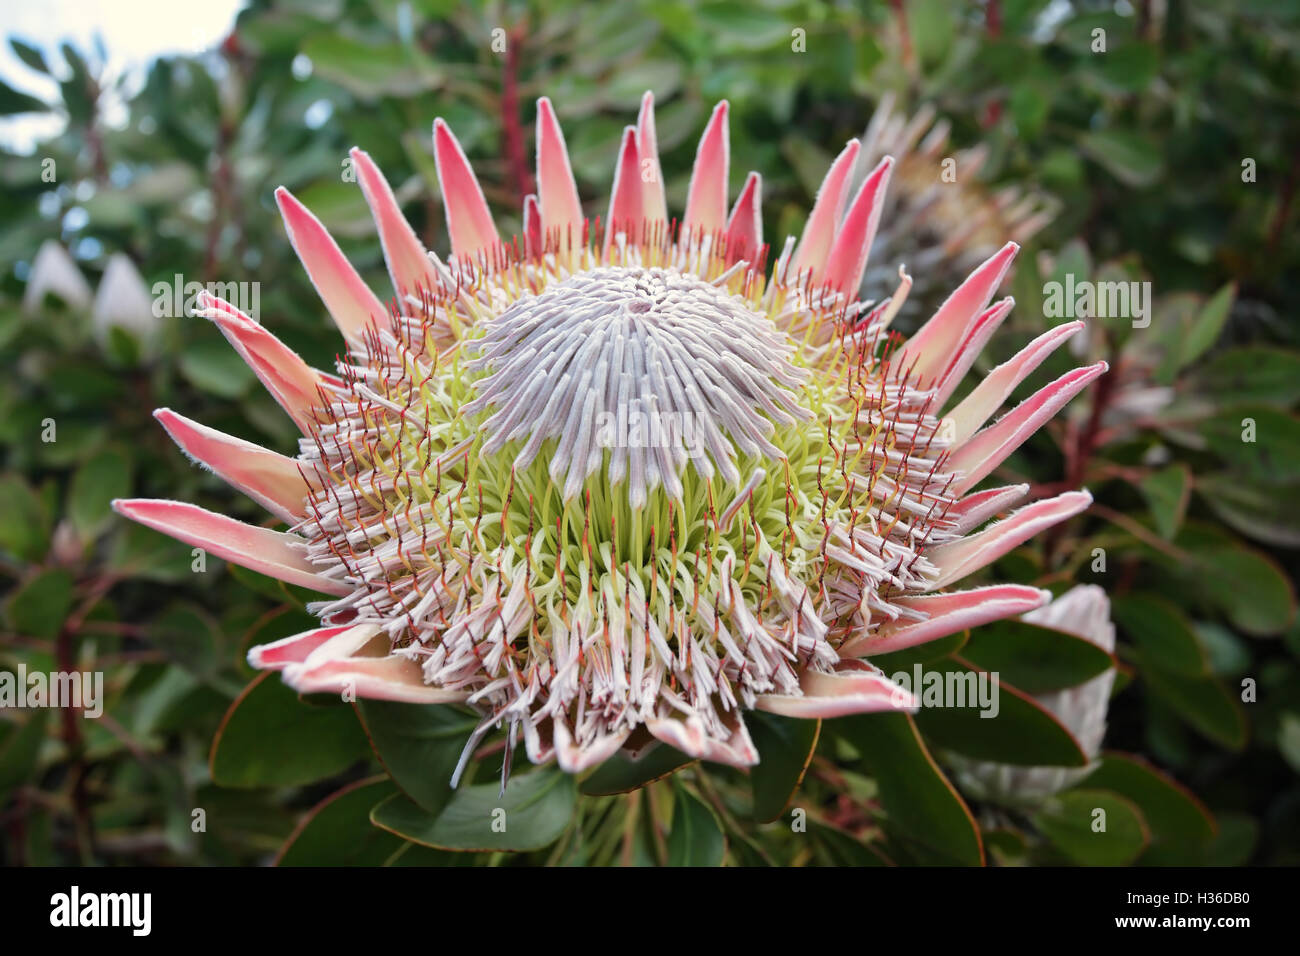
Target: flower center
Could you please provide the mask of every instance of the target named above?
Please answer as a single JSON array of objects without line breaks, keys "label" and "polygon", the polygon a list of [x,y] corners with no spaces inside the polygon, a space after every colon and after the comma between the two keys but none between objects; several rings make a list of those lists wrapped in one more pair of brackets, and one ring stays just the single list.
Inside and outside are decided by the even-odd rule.
[{"label": "flower center", "polygon": [[689,461],[705,481],[717,470],[729,484],[740,484],[737,454],[774,460],[785,456],[771,440],[777,428],[810,418],[793,390],[802,388],[808,373],[793,363],[794,345],[786,334],[742,299],[694,275],[664,268],[604,267],[570,276],[534,296],[519,300],[491,321],[474,344],[469,369],[487,371],[476,383],[477,397],[462,409],[467,415],[492,410],[484,425],[483,455],[494,455],[513,442],[522,442],[514,466],[526,468],[553,439],[549,473],[568,501],[607,457],[610,485],[627,480],[630,504],[639,508],[660,484],[673,501],[682,497],[681,475]]}]

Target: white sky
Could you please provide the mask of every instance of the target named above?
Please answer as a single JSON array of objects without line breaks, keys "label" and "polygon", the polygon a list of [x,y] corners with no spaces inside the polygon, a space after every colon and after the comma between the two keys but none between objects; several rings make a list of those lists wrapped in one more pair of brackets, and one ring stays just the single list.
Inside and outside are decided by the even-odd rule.
[{"label": "white sky", "polygon": [[[57,83],[29,68],[13,53],[8,41],[13,35],[41,49],[57,74],[64,70],[58,44],[67,39],[85,56],[93,51],[93,36],[100,35],[108,52],[110,76],[125,73],[139,81],[150,60],[162,54],[191,53],[210,48],[226,36],[244,0],[4,0],[0,5],[0,78],[15,88],[51,102],[57,98]],[[0,143],[11,149],[29,152],[36,141],[61,129],[62,121],[33,114],[0,119]]]}]

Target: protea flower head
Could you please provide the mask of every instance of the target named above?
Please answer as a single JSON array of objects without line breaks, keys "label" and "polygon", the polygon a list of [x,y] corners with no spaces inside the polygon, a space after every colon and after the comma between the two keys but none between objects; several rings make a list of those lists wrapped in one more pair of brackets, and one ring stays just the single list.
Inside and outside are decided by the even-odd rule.
[{"label": "protea flower head", "polygon": [[[1055,715],[1075,738],[1090,761],[1088,766],[1080,768],[1050,767],[1027,767],[972,760],[954,754],[950,758],[955,777],[962,789],[979,799],[1006,805],[1034,805],[1082,780],[1094,771],[1105,733],[1109,703],[1116,675],[1115,669],[1111,668],[1076,687],[1038,696],[1036,700]],[[1024,621],[1080,637],[1110,653],[1115,650],[1116,636],[1111,616],[1109,599],[1103,589],[1095,585],[1078,585],[1042,607],[1021,616]]]},{"label": "protea flower head", "polygon": [[646,93],[638,119],[622,136],[606,218],[585,219],[558,122],[546,98],[537,104],[537,194],[524,202],[524,236],[502,241],[471,167],[448,126],[438,119],[432,132],[452,248],[448,260],[425,251],[366,152],[351,152],[397,294],[386,306],[361,279],[314,216],[282,188],[276,195],[292,242],[348,346],[334,374],[310,368],[268,330],[226,302],[208,296],[201,313],[215,322],[303,432],[295,458],[217,432],[163,408],[155,414],[184,450],[288,523],[288,531],[257,527],[177,501],[118,501],[120,513],[221,557],[328,596],[312,607],[323,626],[252,650],[248,659],[303,692],[341,692],[416,703],[465,702],[484,716],[465,753],[494,725],[522,735],[529,758],[579,772],[617,752],[664,742],[692,756],[741,766],[758,761],[742,715],[752,709],[810,718],[914,706],[867,658],[1042,605],[1048,592],[1009,584],[954,591],[950,587],[1040,531],[1088,507],[1086,491],[1035,502],[984,528],[1028,492],[1026,485],[974,490],[1007,456],[1106,366],[1075,369],[986,427],[1007,396],[1080,322],[1049,330],[950,408],[948,400],[1012,301],[989,303],[1018,248],[1009,243],[973,272],[916,335],[905,343],[887,332],[912,283],[904,271],[893,297],[873,304],[857,296],[893,164],[885,157],[850,198],[848,185],[861,145],[851,140],[830,168],[799,242],[787,238],[768,276],[758,173],[751,173],[728,214],[728,104],[719,103],[702,135],[682,221],[669,220],[658,162],[652,96]]}]

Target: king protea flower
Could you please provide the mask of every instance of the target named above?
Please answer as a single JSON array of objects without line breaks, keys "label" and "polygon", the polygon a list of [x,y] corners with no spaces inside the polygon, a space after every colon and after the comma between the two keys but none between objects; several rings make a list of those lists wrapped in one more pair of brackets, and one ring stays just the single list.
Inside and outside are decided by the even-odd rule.
[{"label": "king protea flower", "polygon": [[743,719],[749,709],[812,719],[916,704],[865,659],[1042,605],[1048,592],[1012,584],[948,590],[1033,535],[1089,506],[1086,491],[1035,502],[984,528],[1028,492],[1024,484],[976,491],[977,484],[1106,366],[1071,371],[986,427],[1009,393],[1082,323],[1049,330],[950,408],[948,400],[1013,302],[990,301],[1018,248],[1009,243],[976,270],[908,342],[886,332],[912,282],[901,268],[896,294],[874,305],[857,298],[893,163],[885,157],[850,198],[847,191],[860,144],[851,140],[831,166],[800,240],[787,239],[768,277],[761,221],[761,177],[751,172],[728,214],[728,104],[718,104],[701,139],[682,220],[669,220],[658,162],[652,96],[646,93],[638,119],[622,136],[606,218],[587,221],[550,101],[537,104],[537,193],[523,204],[524,235],[504,243],[461,146],[441,119],[432,131],[452,250],[447,260],[425,251],[366,152],[351,151],[397,294],[386,306],[361,279],[316,218],[283,188],[276,195],[291,241],[348,346],[334,374],[315,370],[249,316],[210,296],[201,305],[303,432],[296,458],[260,448],[163,409],[155,414],[184,451],[263,505],[289,529],[258,527],[178,501],[117,501],[120,513],[220,557],[328,596],[312,607],[323,626],[251,650],[249,660],[302,692],[341,692],[418,704],[467,703],[483,715],[465,753],[494,725],[522,735],[529,758],[576,772],[660,741],[695,757],[743,767],[759,760]]}]

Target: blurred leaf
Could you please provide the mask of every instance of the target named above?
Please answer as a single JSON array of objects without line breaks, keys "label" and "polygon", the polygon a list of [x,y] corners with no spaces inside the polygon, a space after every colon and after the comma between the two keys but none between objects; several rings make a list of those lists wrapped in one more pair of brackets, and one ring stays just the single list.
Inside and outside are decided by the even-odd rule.
[{"label": "blurred leaf", "polygon": [[57,636],[73,604],[74,584],[72,573],[62,567],[39,572],[21,585],[10,597],[7,606],[7,621],[16,632],[40,638],[51,639]]},{"label": "blurred leaf", "polygon": [[1201,309],[1187,333],[1181,340],[1180,359],[1179,367],[1184,367],[1195,361],[1217,341],[1230,314],[1236,293],[1236,283],[1227,283]]},{"label": "blurred leaf", "polygon": [[1178,714],[1188,724],[1210,739],[1230,750],[1240,750],[1246,743],[1245,719],[1236,700],[1219,681],[1211,677],[1193,677],[1164,670],[1154,661],[1142,654],[1139,660],[1142,679],[1147,683],[1151,691]]},{"label": "blurred leaf", "polygon": [[312,62],[314,69],[323,77],[337,83],[364,100],[373,100],[382,96],[414,96],[438,88],[443,81],[442,73],[433,63],[410,47],[394,43],[369,44],[334,31],[315,34],[303,44],[302,51]]},{"label": "blurred leaf", "polygon": [[302,819],[280,851],[275,866],[377,866],[383,864],[405,845],[402,840],[370,823],[370,810],[380,801],[388,798],[394,791],[391,781],[382,777],[371,777],[348,785],[314,806]]},{"label": "blurred leaf", "polygon": [[1300,510],[1293,505],[1300,497],[1300,480],[1273,485],[1249,482],[1225,471],[1197,477],[1196,489],[1223,522],[1241,533],[1264,543],[1283,548],[1300,548]]},{"label": "blurred leaf", "polygon": [[685,788],[679,787],[675,790],[672,824],[667,840],[668,866],[715,867],[722,865],[726,850],[726,839],[714,811]]},{"label": "blurred leaf", "polygon": [[1034,823],[1055,847],[1076,863],[1094,866],[1119,866],[1131,864],[1148,844],[1148,832],[1137,806],[1130,801],[1110,791],[1089,789],[1073,789],[1057,796],[1034,817]]},{"label": "blurred leaf", "polygon": [[213,742],[209,765],[214,782],[227,787],[285,786],[311,782],[338,773],[367,755],[368,743],[350,707],[306,707],[276,673],[266,672],[255,678],[229,708]]},{"label": "blurred leaf", "polygon": [[470,736],[478,723],[478,717],[450,705],[418,705],[366,699],[357,701],[357,710],[376,756],[404,794],[428,812],[437,814],[452,797],[451,777]]},{"label": "blurred leaf", "polygon": [[1197,640],[1190,621],[1175,605],[1163,599],[1146,594],[1129,593],[1112,599],[1112,614],[1119,627],[1140,647],[1147,658],[1163,669],[1194,677],[1208,675],[1208,664],[1200,644]]},{"label": "blurred leaf", "polygon": [[1300,398],[1300,352],[1286,350],[1271,346],[1260,345],[1234,348],[1211,355],[1196,372],[1197,392],[1236,402],[1258,402],[1284,409],[1292,407]]},{"label": "blurred leaf", "polygon": [[29,67],[39,72],[49,75],[50,71],[44,55],[40,49],[17,38],[10,36],[9,41],[10,45],[16,55]]},{"label": "blurred leaf", "polygon": [[460,788],[440,814],[430,814],[399,793],[379,804],[372,810],[371,819],[376,825],[412,842],[440,849],[468,851],[524,851],[540,849],[554,842],[568,826],[577,798],[573,777],[552,767],[512,777],[503,795],[497,782]]},{"label": "blurred leaf", "polygon": [[1187,551],[1192,560],[1176,563],[1175,569],[1194,583],[1196,596],[1210,600],[1223,612],[1237,629],[1249,634],[1261,636],[1276,634],[1286,630],[1296,615],[1296,596],[1292,583],[1284,571],[1264,553],[1234,541],[1230,536],[1204,524],[1188,525],[1175,543]]},{"label": "blurred leaf", "polygon": [[67,513],[77,531],[86,539],[92,539],[112,518],[111,500],[128,496],[131,490],[131,461],[125,453],[119,449],[107,448],[96,454],[80,466],[73,476],[68,494]]},{"label": "blurred leaf", "polygon": [[1192,480],[1191,471],[1184,464],[1173,464],[1149,474],[1141,480],[1139,487],[1149,506],[1157,530],[1164,539],[1173,539],[1185,515],[1190,495]]},{"label": "blurred leaf", "polygon": [[913,845],[925,849],[934,861],[970,865],[982,865],[984,858],[979,832],[969,810],[929,753],[911,716],[903,713],[881,713],[849,716],[836,721],[836,730],[846,738],[859,753],[867,769],[878,782],[881,800],[891,820]]},{"label": "blurred leaf", "polygon": [[759,822],[768,822],[780,816],[798,789],[816,748],[822,721],[790,718],[755,711],[745,714],[745,721],[760,756],[760,762],[750,770],[750,782],[754,800],[753,815]]},{"label": "blurred leaf", "polygon": [[21,559],[33,561],[44,555],[48,546],[48,516],[41,499],[21,476],[10,474],[0,475],[0,500],[5,501],[5,507],[0,508],[0,551],[7,552]]},{"label": "blurred leaf", "polygon": [[31,782],[45,735],[45,727],[50,713],[49,709],[38,709],[30,712],[22,723],[8,722],[0,723],[0,728],[5,731],[0,737],[0,799],[4,799],[13,788]]},{"label": "blurred leaf", "polygon": [[1163,171],[1160,152],[1154,144],[1141,135],[1124,130],[1106,130],[1086,133],[1079,138],[1078,145],[1082,152],[1104,168],[1125,185],[1135,188],[1150,186],[1160,179]]},{"label": "blurred leaf", "polygon": [[[1242,405],[1228,407],[1218,411],[1200,424],[1199,430],[1212,451],[1219,455],[1233,472],[1267,482],[1300,481],[1300,418],[1266,405]],[[1253,429],[1253,437],[1246,441]]]},{"label": "blurred leaf", "polygon": [[43,101],[35,97],[17,90],[4,81],[0,79],[0,115],[9,115],[34,112],[45,112],[50,109]]}]

